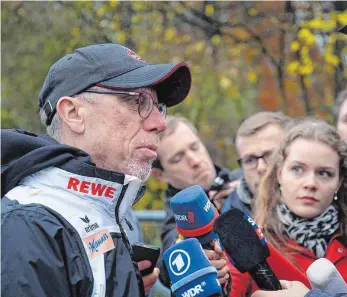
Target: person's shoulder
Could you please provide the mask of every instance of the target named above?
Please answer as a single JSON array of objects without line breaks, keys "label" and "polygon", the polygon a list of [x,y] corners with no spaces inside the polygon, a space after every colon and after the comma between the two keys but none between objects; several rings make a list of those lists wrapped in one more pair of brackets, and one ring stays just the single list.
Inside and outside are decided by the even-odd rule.
[{"label": "person's shoulder", "polygon": [[[83,244],[76,229],[63,217],[48,207],[38,204],[21,204],[4,196],[1,201],[1,231],[2,247],[7,249],[6,256],[11,255],[17,251],[25,256],[29,259],[38,254],[43,249],[47,250],[47,254],[51,254],[51,257],[61,257],[66,252],[77,257],[85,258]],[[24,244],[31,247],[30,251],[22,253],[21,249]],[[58,250],[62,252],[57,253]]]},{"label": "person's shoulder", "polygon": [[1,199],[1,216],[3,217],[16,215],[21,213],[30,215],[31,214],[49,215],[49,212],[43,205],[39,204],[31,203],[33,204],[21,204],[16,200],[9,199],[6,195]]},{"label": "person's shoulder", "polygon": [[44,230],[48,229],[53,230],[57,230],[54,232],[58,232],[58,230],[63,228],[64,223],[58,214],[42,205],[38,204],[20,204],[17,200],[12,200],[4,196],[1,200],[1,219],[2,231],[6,232],[7,231],[12,230],[15,232],[17,231],[20,225],[21,231],[30,233],[35,232],[38,230]]},{"label": "person's shoulder", "polygon": [[231,209],[232,208],[236,208],[244,212],[245,214],[250,215],[251,213],[251,211],[249,207],[242,201],[241,200],[238,195],[237,190],[234,190],[227,198],[225,202],[223,207],[222,212],[223,213]]},{"label": "person's shoulder", "polygon": [[[44,206],[37,204],[21,204],[4,196],[1,202],[2,206],[1,213],[1,245],[2,249],[1,258],[2,267],[11,267],[11,269],[2,269],[2,279],[1,288],[6,296],[47,296],[45,292],[54,292],[49,296],[72,296],[70,290],[89,290],[92,278],[92,272],[87,264],[88,259],[81,240],[78,236],[77,232],[65,219]],[[12,280],[24,275],[28,285],[22,286]],[[71,285],[71,280],[77,280],[78,285]]]},{"label": "person's shoulder", "polygon": [[241,201],[240,200],[237,194],[236,190],[233,190],[225,200],[224,205],[221,212],[223,213],[229,210],[230,210],[231,207],[235,207],[235,204],[237,204]]}]

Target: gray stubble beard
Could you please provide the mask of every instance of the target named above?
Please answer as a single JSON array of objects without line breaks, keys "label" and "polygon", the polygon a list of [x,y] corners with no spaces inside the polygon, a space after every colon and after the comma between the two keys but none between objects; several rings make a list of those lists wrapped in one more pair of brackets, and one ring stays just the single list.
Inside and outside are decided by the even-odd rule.
[{"label": "gray stubble beard", "polygon": [[152,165],[152,164],[154,160],[143,161],[135,158],[131,158],[126,168],[127,175],[128,174],[134,176],[141,180],[143,182],[145,182],[149,177],[151,173]]}]

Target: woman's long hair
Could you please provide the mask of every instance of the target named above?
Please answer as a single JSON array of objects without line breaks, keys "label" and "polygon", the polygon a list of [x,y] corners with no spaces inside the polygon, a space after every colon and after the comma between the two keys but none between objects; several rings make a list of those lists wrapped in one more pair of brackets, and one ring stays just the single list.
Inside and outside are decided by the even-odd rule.
[{"label": "woman's long hair", "polygon": [[288,154],[288,150],[291,144],[297,139],[301,138],[323,142],[336,151],[340,158],[339,167],[339,176],[342,183],[337,193],[338,201],[332,200],[338,210],[341,229],[338,231],[342,233],[344,245],[347,241],[347,155],[347,149],[346,145],[337,133],[336,129],[325,122],[318,120],[308,119],[300,122],[286,131],[283,143],[278,151],[275,155],[264,176],[260,184],[257,200],[255,198],[254,213],[255,220],[261,228],[268,241],[281,251],[288,253],[299,251],[301,249],[295,249],[288,245],[288,238],[284,235],[283,228],[277,213],[277,208],[281,200],[281,196],[277,174],[278,170],[282,167],[285,160]]}]

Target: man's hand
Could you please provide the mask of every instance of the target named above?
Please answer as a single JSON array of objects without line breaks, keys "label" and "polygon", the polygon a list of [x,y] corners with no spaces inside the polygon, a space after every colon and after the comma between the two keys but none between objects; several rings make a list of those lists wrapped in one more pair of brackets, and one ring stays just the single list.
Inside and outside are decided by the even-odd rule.
[{"label": "man's hand", "polygon": [[[147,275],[142,278],[143,280],[145,292],[147,294],[149,290],[153,287],[157,280],[158,279],[160,270],[156,267],[151,274]],[[151,266],[151,262],[147,260],[145,260],[138,262],[138,265],[140,271],[141,271]]]},{"label": "man's hand", "polygon": [[208,194],[209,198],[214,201],[214,204],[217,208],[220,211],[223,207],[225,199],[235,190],[240,181],[238,180],[227,183],[224,187],[223,190],[218,191],[209,191]]},{"label": "man's hand", "polygon": [[227,265],[226,266],[227,260],[217,241],[215,241],[214,244],[214,250],[210,250],[204,249],[204,251],[207,257],[210,261],[213,266],[217,269],[218,275],[218,280],[221,285],[222,285],[229,279],[229,275],[228,273],[229,269]]},{"label": "man's hand", "polygon": [[288,281],[280,280],[281,284],[283,288],[283,290],[275,291],[265,291],[259,290],[253,293],[251,297],[304,297],[309,291],[309,290],[305,285],[298,281]]}]

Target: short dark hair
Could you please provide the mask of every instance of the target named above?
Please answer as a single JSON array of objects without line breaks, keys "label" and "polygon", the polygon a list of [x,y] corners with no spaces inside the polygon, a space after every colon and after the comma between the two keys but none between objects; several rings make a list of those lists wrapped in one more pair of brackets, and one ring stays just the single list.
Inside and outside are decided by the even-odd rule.
[{"label": "short dark hair", "polygon": [[236,135],[236,139],[239,137],[252,135],[269,125],[278,125],[284,129],[287,124],[291,122],[291,118],[285,115],[281,112],[271,112],[266,111],[262,112],[259,112],[245,119],[241,124],[237,131]]}]

